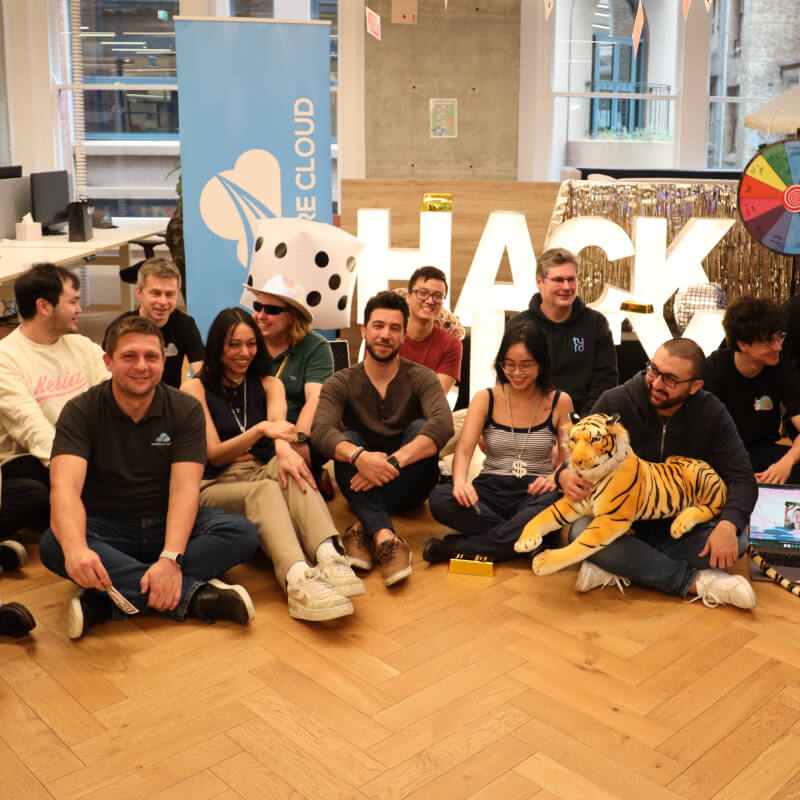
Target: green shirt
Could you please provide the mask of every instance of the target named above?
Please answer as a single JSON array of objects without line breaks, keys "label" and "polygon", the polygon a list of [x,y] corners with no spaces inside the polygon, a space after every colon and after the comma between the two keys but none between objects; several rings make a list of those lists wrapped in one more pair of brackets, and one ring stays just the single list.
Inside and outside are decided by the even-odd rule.
[{"label": "green shirt", "polygon": [[287,420],[295,424],[305,403],[305,384],[310,383],[323,384],[334,372],[334,366],[332,350],[326,338],[311,330],[301,342],[273,358],[272,376],[278,376],[284,384],[287,402]]}]

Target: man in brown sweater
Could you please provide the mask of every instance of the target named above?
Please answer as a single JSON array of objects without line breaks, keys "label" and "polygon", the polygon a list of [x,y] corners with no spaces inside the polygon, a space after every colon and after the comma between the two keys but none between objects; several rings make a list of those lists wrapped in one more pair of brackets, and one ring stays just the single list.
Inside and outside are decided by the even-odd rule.
[{"label": "man in brown sweater", "polygon": [[380,292],[367,302],[361,331],[365,342],[365,360],[351,368],[339,371],[324,383],[312,425],[311,438],[313,446],[326,457],[334,459],[336,480],[359,520],[343,537],[345,549],[354,567],[370,570],[374,555],[380,564],[385,585],[392,585],[411,574],[411,552],[407,543],[395,534],[390,515],[393,511],[410,509],[423,503],[438,479],[438,453],[453,433],[452,416],[438,379],[432,370],[401,358],[399,354],[408,318],[408,308],[404,299],[395,292]]}]

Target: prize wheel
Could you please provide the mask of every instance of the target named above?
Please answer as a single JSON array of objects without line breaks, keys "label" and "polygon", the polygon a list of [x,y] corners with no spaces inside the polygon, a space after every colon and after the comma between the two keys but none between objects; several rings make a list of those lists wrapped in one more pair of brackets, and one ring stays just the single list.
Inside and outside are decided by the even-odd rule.
[{"label": "prize wheel", "polygon": [[786,255],[800,255],[800,139],[790,139],[763,148],[746,166],[739,184],[738,195],[738,206],[744,226],[755,239],[773,251]]}]

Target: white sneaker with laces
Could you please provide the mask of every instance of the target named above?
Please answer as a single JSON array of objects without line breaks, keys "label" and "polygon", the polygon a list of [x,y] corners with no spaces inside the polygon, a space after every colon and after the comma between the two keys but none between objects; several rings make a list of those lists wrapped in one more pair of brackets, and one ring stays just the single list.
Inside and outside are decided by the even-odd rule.
[{"label": "white sneaker with laces", "polygon": [[366,590],[364,584],[355,574],[346,557],[337,553],[336,555],[326,554],[317,557],[317,566],[324,579],[336,590],[345,597],[351,597],[365,594]]},{"label": "white sneaker with laces", "polygon": [[350,600],[334,588],[323,576],[317,567],[309,567],[304,573],[302,578],[293,583],[287,585],[289,615],[294,618],[311,621],[322,621],[334,619],[354,613],[354,608]]},{"label": "white sneaker with laces", "polygon": [[578,573],[574,589],[578,592],[587,592],[595,588],[604,588],[610,585],[616,585],[620,592],[624,595],[625,593],[624,588],[630,586],[630,580],[625,577],[615,575],[601,568],[588,560],[584,560]]},{"label": "white sneaker with laces", "polygon": [[701,599],[704,605],[713,609],[719,605],[732,605],[744,609],[749,609],[757,606],[757,599],[751,583],[743,576],[730,574],[720,569],[708,569],[699,571],[696,580],[697,597],[693,598],[689,603]]}]

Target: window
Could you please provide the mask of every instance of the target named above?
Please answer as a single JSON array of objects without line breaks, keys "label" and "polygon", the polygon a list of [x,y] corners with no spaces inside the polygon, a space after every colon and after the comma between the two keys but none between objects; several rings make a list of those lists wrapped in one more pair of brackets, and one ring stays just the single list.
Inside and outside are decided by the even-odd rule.
[{"label": "window", "polygon": [[761,144],[783,138],[784,134],[768,136],[766,132],[743,127],[744,118],[761,105],[797,83],[800,76],[800,65],[797,61],[797,43],[800,38],[800,18],[789,11],[789,3],[749,3],[744,0],[718,0],[713,7],[714,23],[711,36],[708,68],[709,80],[708,124],[706,146],[708,168],[742,169],[757,152]]}]

